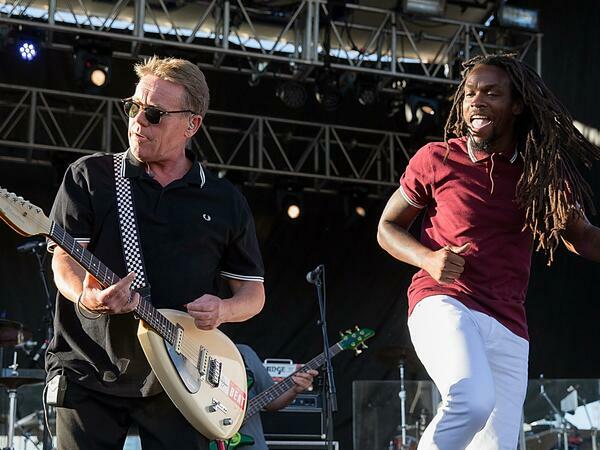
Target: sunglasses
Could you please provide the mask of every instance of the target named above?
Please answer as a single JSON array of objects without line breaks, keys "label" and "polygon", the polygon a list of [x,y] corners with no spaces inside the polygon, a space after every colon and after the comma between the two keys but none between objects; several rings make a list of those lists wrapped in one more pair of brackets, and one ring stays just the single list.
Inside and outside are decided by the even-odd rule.
[{"label": "sunglasses", "polygon": [[143,111],[146,119],[150,124],[157,125],[163,117],[169,114],[182,113],[198,114],[190,110],[184,110],[166,111],[154,106],[144,106],[130,98],[122,100],[123,104],[123,109],[126,115],[130,118],[134,118],[138,115],[140,111]]}]

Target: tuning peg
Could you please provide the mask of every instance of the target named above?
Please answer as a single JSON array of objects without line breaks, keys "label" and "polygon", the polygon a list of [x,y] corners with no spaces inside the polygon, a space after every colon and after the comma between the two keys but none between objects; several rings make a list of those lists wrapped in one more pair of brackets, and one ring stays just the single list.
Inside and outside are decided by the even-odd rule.
[{"label": "tuning peg", "polygon": [[345,336],[343,332],[341,331],[339,331],[339,333],[340,337],[344,337]]},{"label": "tuning peg", "polygon": [[367,349],[369,347],[363,342],[359,345],[361,345],[363,349]]},{"label": "tuning peg", "polygon": [[361,354],[362,353],[362,349],[358,348],[356,348],[355,351],[355,353],[357,356]]},{"label": "tuning peg", "polygon": [[355,324],[355,329],[356,331],[360,331],[360,328],[356,325]]},{"label": "tuning peg", "polygon": [[349,329],[345,331],[345,334],[351,335],[352,334],[352,330],[350,329]]}]

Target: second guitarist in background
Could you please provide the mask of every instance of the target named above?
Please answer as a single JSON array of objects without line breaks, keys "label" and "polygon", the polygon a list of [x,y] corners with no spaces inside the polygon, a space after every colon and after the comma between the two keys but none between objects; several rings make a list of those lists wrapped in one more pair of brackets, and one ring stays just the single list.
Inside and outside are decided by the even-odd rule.
[{"label": "second guitarist in background", "polygon": [[[225,322],[241,322],[257,314],[264,305],[263,269],[251,213],[245,199],[232,185],[205,172],[197,158],[186,150],[186,142],[198,131],[208,107],[209,93],[204,76],[197,66],[186,60],[154,57],[134,66],[139,79],[134,95],[123,103],[128,122],[129,148],[120,171],[131,181],[142,251],[154,306],[158,308],[188,309],[199,329],[211,330]],[[143,450],[162,450],[174,448],[205,449],[209,444],[184,418],[166,395],[149,366],[136,336],[138,322],[132,313],[140,298],[129,290],[136,274],[127,274],[120,237],[112,155],[97,154],[79,159],[68,168],[53,207],[51,218],[123,279],[105,290],[63,250],[55,246],[52,266],[59,295],[56,308],[55,334],[47,355],[48,380],[62,374],[68,379],[64,403],[57,408],[57,436],[59,449],[113,450],[122,449],[130,425],[137,424]],[[219,275],[227,280],[233,295],[225,300],[217,297],[216,279]]]},{"label": "second guitarist in background", "polygon": [[[238,349],[242,355],[245,363],[249,380],[248,397],[251,399],[260,393],[272,386],[274,382],[259,358],[253,349],[246,345],[237,345]],[[274,400],[264,408],[268,411],[276,411],[287,406],[295,399],[298,394],[303,392],[308,389],[312,385],[314,377],[319,374],[316,370],[307,370],[309,371],[296,373],[292,378],[294,384],[292,388]],[[240,428],[240,433],[250,437],[254,440],[254,444],[242,446],[244,450],[268,450],[267,444],[265,438],[260,415],[256,414],[248,419],[246,423]]]}]

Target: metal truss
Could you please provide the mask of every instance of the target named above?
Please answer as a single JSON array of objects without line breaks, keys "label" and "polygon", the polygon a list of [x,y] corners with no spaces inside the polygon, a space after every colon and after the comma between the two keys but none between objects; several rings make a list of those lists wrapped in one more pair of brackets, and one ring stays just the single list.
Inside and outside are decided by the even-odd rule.
[{"label": "metal truss", "polygon": [[[48,31],[48,45],[64,46],[74,34],[122,43],[116,56],[137,57],[157,46],[212,55],[209,65],[224,70],[246,71],[256,79],[264,75],[307,77],[313,69],[324,67],[382,77],[389,80],[403,78],[455,85],[458,74],[448,70],[457,60],[500,51],[514,52],[522,59],[529,58],[541,73],[541,34],[500,28],[444,18],[410,17],[391,10],[355,4],[346,4],[341,15],[330,12],[327,0],[304,0],[290,3],[287,7],[276,11],[247,6],[240,0],[219,0],[192,2],[157,0],[119,0],[111,3],[87,2],[83,0],[18,0],[0,5],[0,23],[35,27]],[[174,2],[179,8],[170,8]]]},{"label": "metal truss", "polygon": [[[320,190],[337,189],[341,185],[361,185],[374,194],[396,185],[401,171],[410,157],[407,134],[282,119],[210,110],[200,130],[189,145],[198,152],[205,165],[217,171],[238,171],[250,173],[251,183],[275,184],[288,178],[308,188]],[[127,121],[119,99],[19,86],[0,84],[0,159],[18,159],[30,162],[54,163],[64,160],[65,153],[88,154],[98,152],[119,152],[127,148]]]}]

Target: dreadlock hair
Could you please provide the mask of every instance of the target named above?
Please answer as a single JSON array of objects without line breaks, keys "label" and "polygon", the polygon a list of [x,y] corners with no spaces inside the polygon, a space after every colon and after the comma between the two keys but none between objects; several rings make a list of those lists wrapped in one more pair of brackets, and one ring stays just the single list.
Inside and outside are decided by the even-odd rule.
[{"label": "dreadlock hair", "polygon": [[524,111],[517,120],[515,132],[519,151],[524,163],[523,172],[516,188],[516,203],[527,212],[524,229],[529,228],[537,242],[536,251],[543,250],[548,257],[548,266],[552,263],[555,251],[560,242],[560,237],[573,215],[584,215],[584,204],[594,214],[591,189],[576,165],[581,162],[589,169],[594,160],[600,159],[600,149],[588,141],[575,127],[571,115],[533,69],[509,54],[477,56],[463,63],[462,79],[454,96],[450,113],[444,129],[444,140],[449,151],[448,139],[450,134],[460,137],[468,135],[468,129],[464,120],[462,106],[466,79],[474,68],[481,65],[501,67],[508,75],[512,85],[512,95],[523,102]]}]

